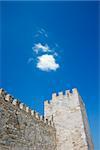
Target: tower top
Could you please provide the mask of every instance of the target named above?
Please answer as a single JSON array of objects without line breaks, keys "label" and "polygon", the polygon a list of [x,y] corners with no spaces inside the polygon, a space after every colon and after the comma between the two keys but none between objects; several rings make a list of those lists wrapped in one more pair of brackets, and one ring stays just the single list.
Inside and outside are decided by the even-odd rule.
[{"label": "tower top", "polygon": [[74,96],[79,96],[79,92],[78,92],[77,88],[73,88],[72,90],[65,90],[65,92],[59,91],[61,92],[56,93],[52,93],[52,97],[50,101],[48,100],[47,99],[44,103],[45,105],[49,105],[56,100],[56,101],[60,99],[69,98],[73,97]]}]

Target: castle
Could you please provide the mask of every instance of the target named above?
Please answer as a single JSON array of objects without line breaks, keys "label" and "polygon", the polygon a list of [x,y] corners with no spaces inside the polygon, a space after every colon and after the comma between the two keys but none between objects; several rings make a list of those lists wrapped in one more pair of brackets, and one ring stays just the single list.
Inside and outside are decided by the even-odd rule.
[{"label": "castle", "polygon": [[36,112],[32,110],[24,104],[19,101],[2,89],[0,89],[0,150],[94,150],[93,145],[90,134],[88,121],[85,109],[85,106],[83,102],[81,97],[78,92],[77,89],[72,89],[71,93],[68,89],[63,95],[63,92],[59,92],[58,95],[56,93],[52,94],[52,99],[49,101],[45,101],[44,104],[44,116],[41,116]]}]

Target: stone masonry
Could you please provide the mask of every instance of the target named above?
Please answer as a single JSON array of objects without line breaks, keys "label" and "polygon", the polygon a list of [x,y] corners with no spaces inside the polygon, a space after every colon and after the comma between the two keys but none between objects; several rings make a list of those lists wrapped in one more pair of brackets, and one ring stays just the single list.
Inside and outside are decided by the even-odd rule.
[{"label": "stone masonry", "polygon": [[48,120],[44,118],[34,111],[31,110],[23,104],[21,103],[17,100],[12,97],[8,94],[6,94],[1,88],[0,93],[0,150],[55,150],[56,148],[55,129],[52,122],[48,122]]},{"label": "stone masonry", "polygon": [[90,134],[88,122],[86,114],[85,107],[81,98],[77,90],[78,89],[72,89],[72,93],[68,90],[67,90],[64,95],[63,92],[59,92],[58,95],[56,93],[52,94],[52,99],[50,102],[46,101],[45,102],[45,109],[44,113],[46,118],[48,118],[48,120],[53,120],[56,130],[56,138],[57,150],[93,150],[93,146]]},{"label": "stone masonry", "polygon": [[68,89],[63,95],[63,92],[59,92],[58,95],[56,93],[52,94],[52,98],[49,102],[48,100],[44,102],[44,116],[41,116],[36,112],[32,110],[18,100],[13,98],[10,94],[8,94],[2,89],[0,89],[0,150],[94,150],[91,138],[89,126],[87,117],[85,107],[81,98],[81,97],[78,92],[77,89],[73,89],[71,93]]}]

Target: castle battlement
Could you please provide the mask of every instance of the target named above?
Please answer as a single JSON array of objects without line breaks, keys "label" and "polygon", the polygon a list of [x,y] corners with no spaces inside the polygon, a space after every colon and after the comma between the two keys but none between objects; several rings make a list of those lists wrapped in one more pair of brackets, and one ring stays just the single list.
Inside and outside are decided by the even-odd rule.
[{"label": "castle battlement", "polygon": [[8,150],[6,149],[13,150],[93,150],[93,144],[91,138],[89,127],[88,120],[86,113],[85,106],[81,97],[79,94],[78,90],[75,88],[70,91],[71,90],[67,90],[64,92],[53,93],[50,101],[48,100],[44,101],[44,116],[41,116],[37,111],[33,110],[28,106],[23,103],[18,99],[15,98],[8,93],[3,89],[0,89],[0,150]]},{"label": "castle battlement", "polygon": [[52,97],[50,101],[49,100],[45,100],[45,105],[49,105],[53,102],[52,101],[61,99],[66,98],[70,98],[74,96],[79,96],[78,90],[75,88],[73,88],[71,92],[71,90],[67,90],[64,92],[60,91],[62,92],[54,93],[52,93]]},{"label": "castle battlement", "polygon": [[33,117],[39,121],[40,121],[44,124],[48,125],[52,127],[54,127],[54,125],[53,120],[49,120],[45,117],[41,115],[37,112],[34,110],[32,110],[27,106],[23,103],[21,103],[21,101],[15,98],[10,94],[5,91],[5,90],[1,88],[0,91],[0,97],[1,97],[5,98],[2,100],[6,100],[5,101],[10,103],[15,107],[18,109],[20,109],[20,111],[24,111],[25,112],[32,117]]},{"label": "castle battlement", "polygon": [[[63,104],[65,103],[67,104],[67,108],[66,106],[67,110],[69,107],[69,111],[73,111],[70,109],[74,109],[72,108],[76,109],[74,108],[75,106],[77,110],[80,106],[80,102],[84,107],[84,104],[81,98],[80,97],[79,93],[78,92],[77,88],[73,88],[72,90],[65,90],[65,92],[63,92],[61,91],[57,93],[53,93],[51,97],[51,100],[45,100],[44,103],[44,113],[45,117],[48,112],[49,116],[55,115],[51,113],[53,113],[52,111],[54,107],[55,110],[53,111],[57,110],[55,108],[58,104],[58,103],[62,104],[61,103]],[[51,120],[51,116],[50,118],[47,119]]]}]

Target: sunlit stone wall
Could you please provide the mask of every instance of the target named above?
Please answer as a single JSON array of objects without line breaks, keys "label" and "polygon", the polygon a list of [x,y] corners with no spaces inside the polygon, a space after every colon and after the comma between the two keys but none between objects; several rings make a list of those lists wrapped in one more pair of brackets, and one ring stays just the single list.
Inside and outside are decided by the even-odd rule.
[{"label": "sunlit stone wall", "polygon": [[39,115],[35,112],[31,110],[23,104],[18,101],[14,99],[8,94],[6,94],[1,88],[0,93],[0,150],[55,150],[56,148],[56,142],[55,129],[52,122],[48,122],[48,120]]}]

